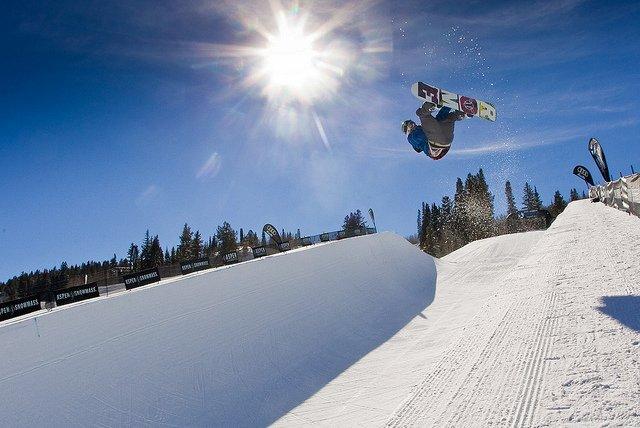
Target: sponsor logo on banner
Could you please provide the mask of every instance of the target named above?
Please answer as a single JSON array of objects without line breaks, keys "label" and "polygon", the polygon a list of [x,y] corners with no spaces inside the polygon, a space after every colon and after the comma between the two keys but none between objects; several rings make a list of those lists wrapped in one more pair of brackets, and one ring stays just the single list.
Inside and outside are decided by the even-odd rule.
[{"label": "sponsor logo on banner", "polygon": [[41,309],[40,301],[37,296],[32,296],[30,297],[10,301],[0,304],[0,321],[5,320],[27,314]]},{"label": "sponsor logo on banner", "polygon": [[56,291],[55,296],[56,305],[59,306],[75,302],[89,299],[99,297],[99,292],[97,282],[78,286]]},{"label": "sponsor logo on banner", "polygon": [[577,165],[573,170],[573,174],[581,178],[589,185],[593,186],[595,185],[591,174],[589,170],[585,167],[581,165]]},{"label": "sponsor logo on banner", "polygon": [[183,275],[203,270],[211,268],[211,264],[210,263],[209,258],[202,258],[198,259],[186,261],[180,263],[181,271]]},{"label": "sponsor logo on banner", "polygon": [[277,230],[273,225],[269,224],[265,224],[263,228],[263,232],[270,236],[274,242],[275,241],[278,246],[282,241],[282,240]]},{"label": "sponsor logo on banner", "polygon": [[601,173],[603,177],[606,182],[610,182],[611,180],[605,155],[603,150],[599,142],[596,138],[591,138],[588,144],[588,148]]},{"label": "sponsor logo on banner", "polygon": [[124,275],[123,279],[127,290],[157,282],[161,281],[161,278],[157,267],[155,268],[148,269],[130,274]]},{"label": "sponsor logo on banner", "polygon": [[263,257],[267,255],[266,247],[264,246],[260,246],[252,248],[253,256],[255,258]]},{"label": "sponsor logo on banner", "polygon": [[307,237],[303,237],[301,241],[302,241],[302,245],[305,246],[312,245],[312,241],[310,236],[309,238],[307,235]]},{"label": "sponsor logo on banner", "polygon": [[222,259],[225,264],[229,264],[236,263],[240,260],[239,259],[237,251],[232,251],[234,252],[227,253],[222,256]]},{"label": "sponsor logo on banner", "polygon": [[285,242],[280,243],[278,247],[281,252],[283,252],[287,251],[291,249],[291,246],[289,241],[285,241]]},{"label": "sponsor logo on banner", "polygon": [[326,242],[330,240],[330,236],[329,233],[324,233],[320,235],[320,238],[321,242]]}]

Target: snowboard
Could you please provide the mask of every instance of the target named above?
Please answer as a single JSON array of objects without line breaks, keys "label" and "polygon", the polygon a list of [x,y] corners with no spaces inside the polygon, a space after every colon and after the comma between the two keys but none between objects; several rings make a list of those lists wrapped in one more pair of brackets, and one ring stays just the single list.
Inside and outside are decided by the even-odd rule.
[{"label": "snowboard", "polygon": [[490,121],[495,122],[497,117],[497,112],[495,106],[490,103],[465,96],[456,94],[421,82],[413,83],[411,90],[413,95],[421,100],[433,103],[442,108],[446,107],[455,110],[460,111],[470,116],[476,116]]}]

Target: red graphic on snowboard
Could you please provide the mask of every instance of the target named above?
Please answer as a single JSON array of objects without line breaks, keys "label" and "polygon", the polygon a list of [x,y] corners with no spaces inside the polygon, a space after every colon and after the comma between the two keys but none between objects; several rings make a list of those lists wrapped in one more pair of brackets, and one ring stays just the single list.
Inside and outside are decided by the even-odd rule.
[{"label": "red graphic on snowboard", "polygon": [[464,96],[459,96],[459,103],[461,110],[465,113],[469,115],[476,115],[478,112],[478,104],[475,99]]}]

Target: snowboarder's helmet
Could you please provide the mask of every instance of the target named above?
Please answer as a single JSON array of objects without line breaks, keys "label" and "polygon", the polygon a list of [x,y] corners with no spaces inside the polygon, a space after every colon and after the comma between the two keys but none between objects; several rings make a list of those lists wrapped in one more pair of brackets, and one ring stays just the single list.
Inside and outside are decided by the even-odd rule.
[{"label": "snowboarder's helmet", "polygon": [[407,134],[416,124],[411,120],[407,120],[403,121],[401,126],[402,130],[403,133]]}]

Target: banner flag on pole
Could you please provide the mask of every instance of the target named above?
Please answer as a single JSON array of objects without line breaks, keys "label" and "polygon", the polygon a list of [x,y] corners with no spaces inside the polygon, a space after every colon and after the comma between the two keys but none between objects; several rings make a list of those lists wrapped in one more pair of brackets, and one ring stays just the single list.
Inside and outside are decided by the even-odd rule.
[{"label": "banner flag on pole", "polygon": [[573,170],[573,174],[583,179],[588,185],[593,186],[595,185],[591,174],[587,168],[581,165],[576,165]]},{"label": "banner flag on pole", "polygon": [[605,155],[603,150],[600,144],[596,138],[591,138],[588,144],[588,148],[601,173],[603,177],[606,182],[610,182],[611,180],[607,163]]}]

